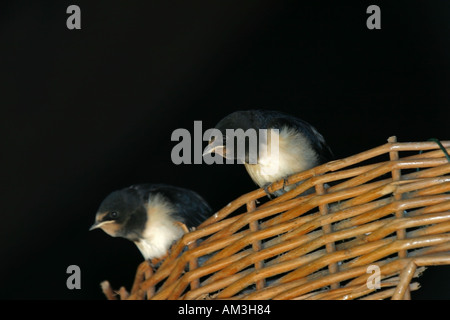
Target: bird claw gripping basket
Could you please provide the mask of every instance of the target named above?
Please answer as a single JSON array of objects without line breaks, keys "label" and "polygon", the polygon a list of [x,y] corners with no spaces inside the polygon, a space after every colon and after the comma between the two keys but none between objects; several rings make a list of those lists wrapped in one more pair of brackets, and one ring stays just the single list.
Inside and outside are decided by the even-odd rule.
[{"label": "bird claw gripping basket", "polygon": [[[101,284],[108,299],[232,299],[410,299],[410,292],[420,287],[415,280],[427,266],[450,264],[450,163],[448,157],[450,141],[399,143],[392,136],[386,144],[347,158],[327,163],[273,184],[268,188],[269,192],[303,181],[294,189],[277,198],[261,203],[266,197],[265,190],[259,189],[244,195],[230,203],[173,245],[167,257],[159,262],[158,269],[145,262],[138,267],[135,280],[130,293],[122,287],[116,294],[107,281]],[[304,193],[312,188],[314,192]]]}]

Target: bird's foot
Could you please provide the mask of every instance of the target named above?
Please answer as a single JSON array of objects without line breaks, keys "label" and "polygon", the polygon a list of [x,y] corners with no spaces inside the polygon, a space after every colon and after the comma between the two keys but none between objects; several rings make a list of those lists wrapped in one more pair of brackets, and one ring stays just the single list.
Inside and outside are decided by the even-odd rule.
[{"label": "bird's foot", "polygon": [[265,185],[264,184],[263,188],[266,194],[269,198],[270,199],[272,199],[272,195],[269,191],[268,188],[272,185],[269,183]]},{"label": "bird's foot", "polygon": [[147,263],[149,267],[150,268],[146,270],[151,270],[152,272],[156,272],[158,266],[159,260],[157,259],[150,259],[152,260],[147,260]]},{"label": "bird's foot", "polygon": [[150,260],[148,260],[148,263],[151,268],[153,272],[157,272],[156,271],[161,265],[165,259],[169,256],[170,250],[169,248],[168,252],[162,257],[160,258],[154,258]]},{"label": "bird's foot", "polygon": [[284,178],[283,180],[283,184],[282,189],[284,191],[286,191],[285,188],[288,183],[288,178]]}]

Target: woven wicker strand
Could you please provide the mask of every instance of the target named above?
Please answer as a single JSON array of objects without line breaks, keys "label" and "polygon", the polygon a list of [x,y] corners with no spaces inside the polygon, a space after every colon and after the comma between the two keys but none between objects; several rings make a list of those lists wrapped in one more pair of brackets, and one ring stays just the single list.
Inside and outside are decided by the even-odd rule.
[{"label": "woven wicker strand", "polygon": [[[437,142],[398,142],[391,136],[386,144],[340,160],[333,161],[289,177],[285,182],[279,181],[268,187],[270,192],[283,188],[283,184],[290,185],[302,181],[300,185],[281,196],[261,204],[266,198],[265,190],[259,189],[241,196],[227,205],[173,245],[169,255],[161,261],[160,266],[154,271],[146,261],[139,266],[130,293],[123,286],[116,294],[107,281],[102,283],[102,289],[108,299],[341,299],[411,299],[411,291],[419,290],[420,284],[412,281],[423,273],[426,266],[450,265],[450,164]],[[450,152],[450,141],[441,141],[441,146]],[[304,195],[311,187],[315,192]]]}]

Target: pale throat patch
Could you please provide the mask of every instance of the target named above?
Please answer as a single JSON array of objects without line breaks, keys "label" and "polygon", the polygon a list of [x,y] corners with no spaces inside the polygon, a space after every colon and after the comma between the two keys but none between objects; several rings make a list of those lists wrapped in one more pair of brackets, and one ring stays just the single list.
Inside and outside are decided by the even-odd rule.
[{"label": "pale throat patch", "polygon": [[168,251],[173,242],[181,238],[184,233],[183,229],[178,225],[171,215],[174,209],[162,196],[157,195],[152,197],[147,204],[147,218],[146,227],[141,240],[135,242],[145,259],[162,258]]}]

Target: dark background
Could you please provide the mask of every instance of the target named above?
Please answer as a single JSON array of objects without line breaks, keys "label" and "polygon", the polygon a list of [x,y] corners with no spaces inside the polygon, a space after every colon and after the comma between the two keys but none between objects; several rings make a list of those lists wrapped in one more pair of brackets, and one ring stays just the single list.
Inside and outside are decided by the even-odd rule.
[{"label": "dark background", "polygon": [[[217,210],[238,196],[256,188],[242,166],[174,165],[170,157],[172,147],[171,134],[177,127],[193,131],[193,120],[202,120],[204,129],[210,128],[225,115],[239,109],[264,108],[285,111],[311,122],[324,136],[339,159],[385,143],[389,136],[396,135],[400,141],[422,141],[433,137],[448,141],[450,66],[450,3],[445,1],[345,1],[304,3],[273,1],[9,1],[3,1],[0,7],[0,132],[1,136],[0,299],[104,299],[98,283],[108,278],[114,287],[131,286],[136,268],[142,258],[137,248],[127,240],[110,237],[100,231],[88,232],[98,205],[109,192],[135,183],[160,182],[195,189]],[[431,267],[421,279],[422,289],[412,295],[416,299],[450,299],[449,267]],[[81,267],[82,290],[66,289],[66,268],[73,264]],[[82,30],[68,30],[66,9],[72,3],[81,7]],[[381,7],[382,30],[368,30],[366,9],[372,3]]]}]

